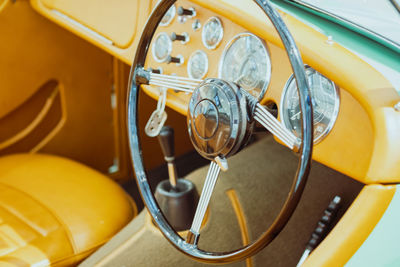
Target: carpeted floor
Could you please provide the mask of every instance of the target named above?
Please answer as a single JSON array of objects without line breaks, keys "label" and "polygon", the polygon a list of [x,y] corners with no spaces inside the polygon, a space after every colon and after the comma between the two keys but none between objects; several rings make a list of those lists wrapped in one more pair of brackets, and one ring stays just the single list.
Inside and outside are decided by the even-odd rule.
[{"label": "carpeted floor", "polygon": [[[227,193],[234,191],[242,207],[250,239],[253,240],[269,226],[279,211],[288,192],[298,163],[297,156],[284,147],[276,143],[270,135],[256,142],[238,154],[228,160],[229,166],[229,171],[221,174],[211,200],[209,218],[205,226],[202,230],[199,246],[203,250],[222,251],[234,249],[242,245],[242,240],[239,224],[230,199]],[[360,191],[363,185],[352,179],[313,161],[310,177],[304,193],[299,205],[289,223],[273,242],[256,256],[251,259],[252,266],[295,266],[301,255],[309,238],[324,210],[335,195],[341,196],[343,201],[339,216],[341,216]],[[107,244],[88,259],[82,266],[91,266],[96,262],[103,266],[203,266],[205,265],[194,261],[176,251],[162,236],[150,221],[144,211]],[[200,192],[207,170],[207,165],[185,176],[194,182]],[[231,266],[248,266],[249,261],[228,265]],[[109,255],[113,250],[115,255]]]}]

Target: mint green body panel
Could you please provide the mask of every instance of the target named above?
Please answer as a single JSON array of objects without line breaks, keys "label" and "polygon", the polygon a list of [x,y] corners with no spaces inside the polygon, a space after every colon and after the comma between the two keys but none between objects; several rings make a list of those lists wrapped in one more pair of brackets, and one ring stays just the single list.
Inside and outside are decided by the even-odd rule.
[{"label": "mint green body panel", "polygon": [[396,267],[400,266],[400,229],[399,231],[400,223],[400,186],[398,185],[396,189],[396,192],[390,204],[381,219],[366,240],[348,262],[345,266],[348,267],[371,266],[391,266]]},{"label": "mint green body panel", "polygon": [[[390,68],[395,75],[394,80],[400,80],[400,49],[399,49],[388,44],[383,44],[373,39],[370,34],[365,32],[361,33],[350,28],[346,25],[333,18],[327,19],[323,14],[317,15],[315,11],[309,10],[295,3],[283,0],[271,0],[275,7],[297,18],[301,21],[325,35],[332,37],[333,41],[338,43],[351,51],[356,51],[358,55],[371,59],[371,61],[376,62],[388,68]],[[395,87],[400,95],[400,90],[399,86],[395,86]]]}]

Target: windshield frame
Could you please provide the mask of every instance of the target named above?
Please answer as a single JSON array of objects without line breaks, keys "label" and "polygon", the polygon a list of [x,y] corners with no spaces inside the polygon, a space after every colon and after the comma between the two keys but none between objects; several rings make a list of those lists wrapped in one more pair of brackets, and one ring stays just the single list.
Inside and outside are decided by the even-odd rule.
[{"label": "windshield frame", "polygon": [[398,53],[400,53],[400,44],[384,36],[369,29],[340,16],[311,4],[303,2],[302,0],[283,0],[283,1],[291,4],[308,11],[314,14],[324,18],[347,28],[355,32],[365,36],[393,50]]}]

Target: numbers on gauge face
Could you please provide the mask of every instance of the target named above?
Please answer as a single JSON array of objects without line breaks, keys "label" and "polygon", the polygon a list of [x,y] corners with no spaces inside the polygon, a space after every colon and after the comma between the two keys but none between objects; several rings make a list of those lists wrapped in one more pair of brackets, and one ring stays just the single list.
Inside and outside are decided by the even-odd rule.
[{"label": "numbers on gauge face", "polygon": [[226,46],[220,61],[219,68],[219,78],[237,83],[257,99],[261,99],[265,93],[270,82],[271,70],[271,62],[268,49],[265,42],[253,34],[249,33],[242,33],[235,36]]},{"label": "numbers on gauge face", "polygon": [[[333,126],[336,120],[339,108],[339,94],[336,84],[312,68],[307,66],[306,71],[311,93],[313,108],[314,139],[314,143],[317,143],[323,139],[329,132]],[[296,82],[292,74],[285,86],[282,97],[280,111],[281,119],[286,127],[290,130],[299,138],[301,134],[301,115],[299,103],[299,99]]]}]

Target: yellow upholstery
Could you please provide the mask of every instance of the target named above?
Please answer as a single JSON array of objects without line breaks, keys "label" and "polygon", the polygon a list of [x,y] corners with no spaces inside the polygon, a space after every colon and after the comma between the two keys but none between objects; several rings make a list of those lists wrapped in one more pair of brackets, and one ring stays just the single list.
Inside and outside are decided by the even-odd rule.
[{"label": "yellow upholstery", "polygon": [[68,265],[75,264],[108,240],[134,217],[137,212],[135,204],[127,194],[115,183],[103,175],[89,168],[70,160],[54,156],[46,155],[22,154],[0,158],[0,266],[26,266]]}]

